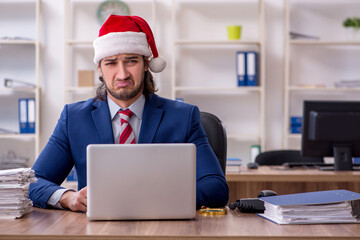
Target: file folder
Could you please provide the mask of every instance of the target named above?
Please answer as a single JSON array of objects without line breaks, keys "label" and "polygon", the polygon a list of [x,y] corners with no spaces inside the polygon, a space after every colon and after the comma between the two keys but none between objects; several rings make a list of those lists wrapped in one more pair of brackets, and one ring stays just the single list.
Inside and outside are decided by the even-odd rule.
[{"label": "file folder", "polygon": [[237,78],[238,86],[246,86],[246,52],[238,51],[237,54],[236,60],[236,64]]},{"label": "file folder", "polygon": [[251,52],[247,52],[246,57],[246,67],[247,81],[246,85],[249,86],[258,86],[258,56],[257,52],[253,51],[249,51]]},{"label": "file folder", "polygon": [[28,99],[20,98],[18,102],[19,104],[19,131],[21,134],[26,133],[28,133],[28,112],[27,114],[28,108],[27,104],[27,100]]},{"label": "file folder", "polygon": [[30,98],[32,99],[27,99],[28,103],[27,101],[28,112],[27,110],[28,116],[28,133],[35,133],[35,100],[34,98]]},{"label": "file folder", "polygon": [[261,197],[260,200],[264,201],[265,210],[263,214],[257,214],[260,216],[279,224],[307,224],[330,223],[360,223],[360,219],[358,217],[360,214],[360,193],[353,192],[346,190],[329,190],[325,191],[321,191],[301,193],[283,195],[266,197]]}]

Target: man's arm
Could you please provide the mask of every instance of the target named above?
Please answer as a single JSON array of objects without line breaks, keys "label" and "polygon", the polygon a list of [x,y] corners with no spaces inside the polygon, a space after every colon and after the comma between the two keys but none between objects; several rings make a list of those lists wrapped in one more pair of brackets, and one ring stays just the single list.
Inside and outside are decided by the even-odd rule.
[{"label": "man's arm", "polygon": [[39,156],[32,168],[35,172],[35,176],[39,180],[35,183],[30,184],[29,193],[29,197],[33,202],[34,206],[45,208],[48,208],[47,202],[51,195],[58,189],[63,189],[60,185],[65,179],[73,167],[73,162],[71,156],[71,152],[66,129],[67,124],[66,107],[65,107],[62,113],[55,129],[47,144]]}]

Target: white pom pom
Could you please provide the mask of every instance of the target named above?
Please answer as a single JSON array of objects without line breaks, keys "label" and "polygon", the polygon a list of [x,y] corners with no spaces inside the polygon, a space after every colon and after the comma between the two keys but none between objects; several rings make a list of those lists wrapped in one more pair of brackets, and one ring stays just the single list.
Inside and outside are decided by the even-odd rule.
[{"label": "white pom pom", "polygon": [[158,73],[164,70],[166,66],[166,61],[160,56],[156,57],[158,58],[152,58],[149,63],[149,67],[152,72],[157,73]]}]

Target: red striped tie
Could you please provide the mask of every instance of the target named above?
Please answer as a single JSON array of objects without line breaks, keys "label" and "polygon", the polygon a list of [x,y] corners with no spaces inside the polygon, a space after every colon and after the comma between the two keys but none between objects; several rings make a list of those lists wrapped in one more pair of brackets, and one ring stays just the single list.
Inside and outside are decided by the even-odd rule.
[{"label": "red striped tie", "polygon": [[127,109],[123,110],[120,110],[119,112],[121,121],[120,134],[119,144],[135,144],[135,139],[132,127],[131,126],[128,121],[129,121],[129,119],[133,114],[133,112],[131,110]]}]

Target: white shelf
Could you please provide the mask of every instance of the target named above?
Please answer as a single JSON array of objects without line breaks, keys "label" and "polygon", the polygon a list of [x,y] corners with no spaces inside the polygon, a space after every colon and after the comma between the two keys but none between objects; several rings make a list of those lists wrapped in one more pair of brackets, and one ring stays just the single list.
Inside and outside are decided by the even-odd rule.
[{"label": "white shelf", "polygon": [[262,44],[258,41],[252,41],[234,40],[177,40],[173,43],[176,45],[259,45]]},{"label": "white shelf", "polygon": [[66,39],[65,44],[72,45],[88,45],[92,46],[93,42],[94,41],[88,40],[67,40]]},{"label": "white shelf", "polygon": [[249,135],[239,134],[227,133],[227,138],[233,140],[237,141],[250,142],[259,142],[260,140],[259,136],[257,135]]},{"label": "white shelf", "polygon": [[94,90],[94,87],[68,87],[64,90],[67,92],[90,92]]},{"label": "white shelf", "polygon": [[32,93],[36,93],[36,92],[38,88],[39,87],[34,88],[22,87],[15,87],[11,88],[0,88],[0,94],[6,94],[6,95],[15,93],[17,92],[22,93],[20,92]]},{"label": "white shelf", "polygon": [[248,86],[240,87],[231,87],[227,88],[219,87],[190,87],[182,86],[178,86],[174,88],[176,92],[196,92],[214,94],[242,94],[252,92],[262,92],[263,90],[262,88],[257,86],[253,87]]},{"label": "white shelf", "polygon": [[291,86],[287,88],[289,89],[287,90],[292,91],[305,91],[322,92],[360,92],[360,88],[338,88],[320,87],[301,87]]},{"label": "white shelf", "polygon": [[287,136],[287,138],[292,139],[300,140],[301,138],[301,133],[296,133],[298,134],[293,133],[295,134],[288,133]]},{"label": "white shelf", "polygon": [[315,40],[291,40],[290,39],[289,44],[296,45],[312,45],[329,46],[353,46],[360,45],[360,41],[333,41]]},{"label": "white shelf", "polygon": [[12,134],[0,134],[0,139],[9,139],[26,140],[35,140],[37,138],[36,134],[22,134],[14,133]]},{"label": "white shelf", "polygon": [[38,42],[34,40],[6,40],[0,39],[0,44],[17,45],[17,44],[22,45],[36,45]]}]

